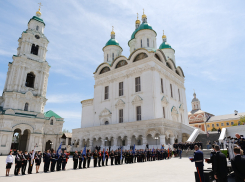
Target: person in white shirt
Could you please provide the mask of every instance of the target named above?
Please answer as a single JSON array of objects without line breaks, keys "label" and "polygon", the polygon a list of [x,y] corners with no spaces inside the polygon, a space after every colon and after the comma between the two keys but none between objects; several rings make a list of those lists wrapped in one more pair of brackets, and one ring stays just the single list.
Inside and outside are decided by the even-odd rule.
[{"label": "person in white shirt", "polygon": [[6,176],[9,176],[9,172],[11,168],[13,161],[12,151],[10,151],[9,154],[6,159]]}]

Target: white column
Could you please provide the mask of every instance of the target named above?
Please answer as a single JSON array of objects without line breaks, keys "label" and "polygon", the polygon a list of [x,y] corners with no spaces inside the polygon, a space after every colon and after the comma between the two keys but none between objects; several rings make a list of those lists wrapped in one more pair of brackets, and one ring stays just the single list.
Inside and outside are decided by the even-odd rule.
[{"label": "white column", "polygon": [[105,141],[106,140],[101,138],[101,150],[103,150]]},{"label": "white column", "polygon": [[130,147],[131,143],[131,138],[129,137],[127,137],[127,147]]},{"label": "white column", "polygon": [[165,135],[161,135],[159,136],[160,140],[160,145],[162,145],[166,146],[165,139]]},{"label": "white column", "polygon": [[146,146],[147,142],[147,138],[144,136],[142,136],[143,143],[142,141],[143,146]]},{"label": "white column", "polygon": [[170,145],[173,145],[174,143],[174,137],[170,137]]},{"label": "white column", "polygon": [[42,93],[43,83],[44,77],[44,73],[42,70],[40,74],[41,78],[39,81],[41,82],[39,82],[38,95],[41,95]]}]

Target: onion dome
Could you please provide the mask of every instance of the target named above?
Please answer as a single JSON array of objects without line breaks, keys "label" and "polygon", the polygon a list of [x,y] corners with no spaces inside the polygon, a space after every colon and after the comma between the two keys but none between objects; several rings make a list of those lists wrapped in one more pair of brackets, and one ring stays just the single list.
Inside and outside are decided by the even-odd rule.
[{"label": "onion dome", "polygon": [[144,13],[144,8],[143,11],[142,19],[144,18],[148,18],[147,17]]},{"label": "onion dome", "polygon": [[163,34],[162,38],[163,42],[162,43],[159,47],[159,49],[163,49],[168,48],[172,49],[172,48],[167,42],[166,43],[167,39],[166,35],[164,35],[164,31],[163,30]]},{"label": "onion dome", "polygon": [[42,14],[40,11],[41,6],[42,6],[40,2],[39,5],[39,9],[36,13],[36,16],[34,16],[29,20],[28,25],[31,20],[35,20],[39,22],[44,24],[45,27],[45,24],[42,18],[40,18]]},{"label": "onion dome", "polygon": [[115,45],[120,47],[121,48],[118,42],[115,38],[115,36],[114,27],[112,27],[111,35],[111,39],[109,40],[108,41],[105,45],[104,47],[111,45]]}]

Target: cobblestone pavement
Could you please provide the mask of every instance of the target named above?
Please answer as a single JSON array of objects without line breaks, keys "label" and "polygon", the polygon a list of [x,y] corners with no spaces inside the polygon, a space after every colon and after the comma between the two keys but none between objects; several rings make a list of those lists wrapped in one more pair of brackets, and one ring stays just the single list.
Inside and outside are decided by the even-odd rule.
[{"label": "cobblestone pavement", "polygon": [[[12,166],[9,177],[5,177],[5,162],[6,156],[0,156],[0,181],[3,182],[13,181],[17,182],[36,181],[34,182],[43,181],[57,181],[61,182],[64,181],[69,182],[76,181],[81,180],[79,181],[93,182],[97,181],[104,182],[115,182],[113,181],[122,182],[133,182],[144,181],[153,182],[157,181],[176,182],[195,182],[194,173],[196,169],[194,163],[190,162],[188,158],[174,158],[167,160],[147,162],[142,163],[126,164],[115,166],[110,166],[93,168],[93,164],[89,169],[81,169],[73,170],[73,161],[70,157],[66,170],[67,171],[63,171],[48,173],[43,173],[43,161],[41,164],[40,169],[40,173],[36,173],[34,164],[33,170],[33,174],[22,175],[16,176],[13,175],[14,170],[14,166]],[[208,168],[212,165],[205,163],[204,168]],[[91,164],[94,162],[91,160]]]}]

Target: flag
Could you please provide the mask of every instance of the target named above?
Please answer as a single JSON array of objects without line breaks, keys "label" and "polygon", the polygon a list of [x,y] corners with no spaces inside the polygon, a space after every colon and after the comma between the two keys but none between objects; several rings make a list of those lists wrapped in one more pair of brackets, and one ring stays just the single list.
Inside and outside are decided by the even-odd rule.
[{"label": "flag", "polygon": [[35,149],[36,147],[35,145],[34,150],[31,157],[31,167],[33,164],[35,152]]},{"label": "flag", "polygon": [[85,146],[82,153],[82,160],[84,160],[83,154],[84,155],[86,155],[86,144]]},{"label": "flag", "polygon": [[122,152],[123,146],[121,149],[121,153],[120,160],[122,160]]},{"label": "flag", "polygon": [[154,148],[153,146],[152,152],[154,152]]},{"label": "flag", "polygon": [[57,153],[56,153],[59,159],[59,155],[60,156],[62,152],[61,147],[62,146],[62,142],[61,141],[60,145],[57,150]]},{"label": "flag", "polygon": [[135,154],[135,143],[133,149],[133,154]]},{"label": "flag", "polygon": [[164,149],[163,145],[162,144],[161,149]]},{"label": "flag", "polygon": [[103,149],[103,162],[105,159],[105,149]]}]

